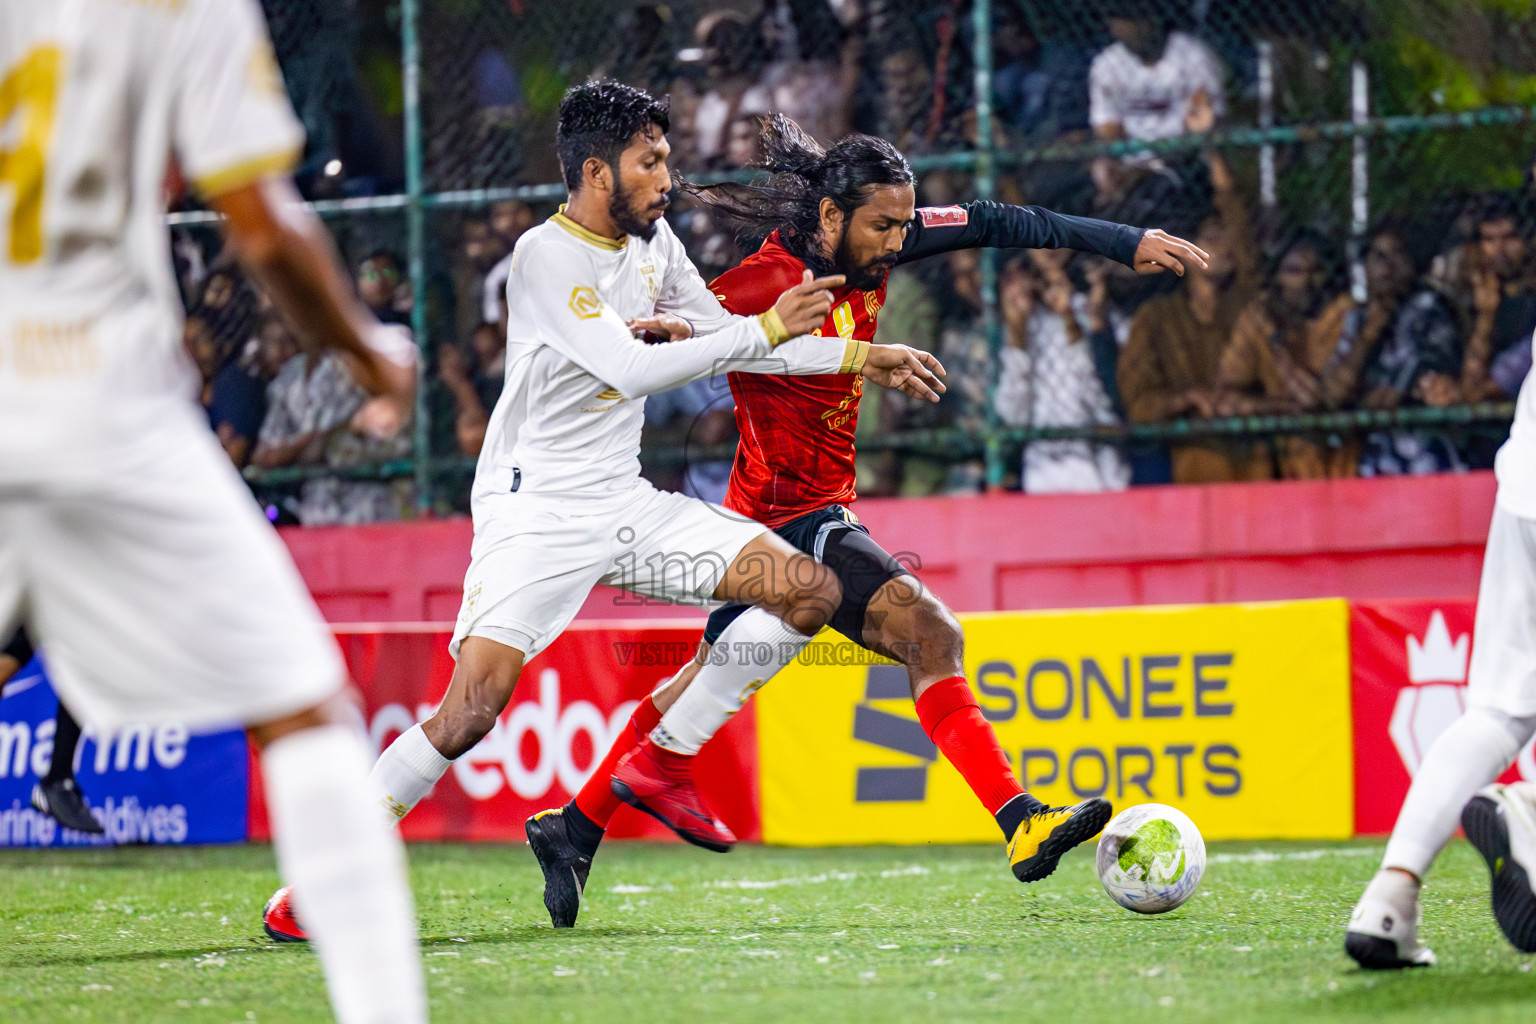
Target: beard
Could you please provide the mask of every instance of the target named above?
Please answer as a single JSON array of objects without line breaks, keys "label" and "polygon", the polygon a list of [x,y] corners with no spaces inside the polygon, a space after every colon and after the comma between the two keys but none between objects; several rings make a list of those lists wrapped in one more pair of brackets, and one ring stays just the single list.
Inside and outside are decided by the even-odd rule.
[{"label": "beard", "polygon": [[893,255],[860,265],[856,264],[849,245],[848,233],[845,232],[837,247],[833,260],[835,272],[845,276],[849,287],[861,291],[876,291],[884,284],[889,273],[895,267],[897,257]]},{"label": "beard", "polygon": [[632,193],[616,180],[609,202],[609,213],[615,225],[626,234],[635,236],[644,241],[650,241],[655,237],[657,221],[649,220],[643,215],[653,209],[665,210],[670,204],[670,200],[664,197],[661,201],[638,212],[633,208]]}]

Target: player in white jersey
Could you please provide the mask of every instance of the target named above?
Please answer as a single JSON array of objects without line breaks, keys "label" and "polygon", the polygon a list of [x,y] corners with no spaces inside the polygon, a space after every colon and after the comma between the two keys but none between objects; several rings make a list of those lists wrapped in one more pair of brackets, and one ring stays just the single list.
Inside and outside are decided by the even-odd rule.
[{"label": "player in white jersey", "polygon": [[363,419],[376,434],[395,432],[415,392],[415,355],[407,337],[377,323],[357,300],[321,227],[301,208],[286,176],[303,144],[255,0],[0,0],[0,635],[20,622],[49,654],[50,674],[62,700],[87,724],[104,733],[129,722],[177,720],[196,728],[244,722],[260,749],[280,870],[300,885],[338,1019],[361,1024],[425,1021],[426,1007],[402,845],[379,821],[368,784],[366,746],[348,701],[345,663],[290,560],[212,434],[195,401],[194,371],[181,346],[180,300],[168,257],[162,191],[169,155],[227,222],[230,243],[297,330],[344,353],[361,385],[376,396]]},{"label": "player in white jersey", "polygon": [[1492,901],[1496,918],[1509,941],[1524,952],[1536,952],[1536,788],[1529,783],[1492,785],[1536,732],[1536,384],[1529,375],[1519,391],[1511,433],[1496,457],[1497,495],[1482,569],[1467,690],[1468,710],[1433,742],[1414,778],[1378,871],[1355,908],[1346,933],[1346,952],[1366,969],[1434,965],[1434,954],[1418,942],[1421,882],[1430,865],[1461,823],[1467,836],[1485,857],[1492,876]]},{"label": "player in white jersey", "polygon": [[[509,318],[505,388],[492,414],[473,489],[474,542],[451,649],[458,663],[444,700],[429,719],[402,734],[381,755],[372,775],[389,819],[404,817],[451,765],[489,734],[512,694],[524,665],[564,631],[593,587],[601,582],[665,601],[697,604],[729,599],[759,605],[778,615],[786,642],[816,633],[838,605],[841,590],[831,572],[752,520],[693,498],[657,490],[640,476],[639,455],[644,396],[728,370],[805,374],[860,372],[873,382],[937,402],[942,369],[932,356],[905,347],[805,336],[825,321],[839,277],[804,281],[762,317],[734,317],[710,293],[663,217],[672,183],[667,167],[668,107],[639,90],[608,81],[574,87],[562,100],[556,139],[571,202],[558,214],[519,239],[507,284]],[[266,918],[298,936],[281,891]],[[725,827],[717,821],[699,821],[693,839],[706,844]],[[671,337],[668,344],[646,344],[635,335],[642,329]]]}]

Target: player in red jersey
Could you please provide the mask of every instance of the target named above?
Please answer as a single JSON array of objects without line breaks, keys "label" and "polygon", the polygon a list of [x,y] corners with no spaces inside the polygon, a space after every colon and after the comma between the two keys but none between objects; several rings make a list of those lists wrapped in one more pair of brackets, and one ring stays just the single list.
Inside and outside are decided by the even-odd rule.
[{"label": "player in red jersey", "polygon": [[[729,376],[741,438],[724,506],[755,518],[832,569],[842,583],[843,601],[828,623],[850,640],[905,665],[923,732],[957,769],[1002,829],[1014,875],[1025,883],[1049,876],[1065,851],[1099,833],[1112,811],[1100,797],[1068,807],[1050,807],[1025,793],[963,675],[963,634],[951,611],[875,541],[844,505],[855,499],[854,437],[862,381],[857,374],[784,377],[732,372]],[[982,202],[936,209],[915,209],[914,176],[902,155],[883,139],[850,135],[826,152],[782,115],[765,125],[766,185],[684,186],[709,209],[770,233],[760,249],[711,285],[725,307],[738,315],[761,312],[808,270],[847,277],[819,333],[866,344],[873,339],[889,272],[894,266],[963,247],[1074,248],[1099,253],[1149,274],[1206,262],[1200,249],[1156,229],[1149,231],[1027,207]],[[658,817],[688,841],[719,851],[735,839],[703,801],[691,780],[691,758],[764,682],[798,655],[808,638],[788,631],[773,617],[737,604],[711,614],[699,656],[640,705],[627,728],[572,803],[529,818],[526,832],[545,874],[545,902],[556,927],[573,925],[593,854],[620,799]]]}]

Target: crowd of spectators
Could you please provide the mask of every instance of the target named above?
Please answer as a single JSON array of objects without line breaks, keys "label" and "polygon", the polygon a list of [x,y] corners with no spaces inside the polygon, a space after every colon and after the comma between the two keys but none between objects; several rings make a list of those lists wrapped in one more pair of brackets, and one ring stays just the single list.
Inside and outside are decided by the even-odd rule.
[{"label": "crowd of spectators", "polygon": [[[1443,407],[1513,397],[1529,367],[1536,316],[1536,266],[1523,205],[1506,196],[1477,197],[1432,238],[1409,223],[1384,219],[1362,237],[1331,221],[1326,232],[1282,225],[1216,148],[1196,144],[1162,156],[1130,146],[1083,161],[1035,160],[999,176],[1000,199],[1169,229],[1192,238],[1211,258],[1181,278],[1148,279],[1103,258],[1066,252],[1004,252],[998,260],[997,348],[983,321],[982,254],[966,250],[895,271],[880,315],[880,338],[934,351],[949,370],[949,392],[937,407],[873,389],[864,395],[859,421],[859,492],[870,496],[978,492],[987,482],[982,457],[932,446],[891,450],[879,440],[934,428],[1098,428],[1232,417]],[[965,147],[975,141],[969,11],[962,5],[855,0],[740,0],[681,26],[668,4],[645,1],[621,10],[618,47],[591,70],[671,96],[673,166],[693,178],[747,173],[758,163],[760,119],[782,111],[827,144],[852,129],[884,135],[913,157]],[[410,431],[388,446],[366,441],[349,425],[365,399],[336,357],[304,351],[248,283],[180,237],[175,242],[189,308],[186,342],[201,372],[210,422],[236,466],[310,467],[301,486],[275,492],[274,513],[309,524],[367,522],[406,514],[415,500],[409,478],[370,479],[342,470],[411,457]],[[1176,25],[1150,0],[1102,0],[1099,46],[1039,37],[1019,0],[993,0],[993,136],[1004,150],[1093,140],[1144,142],[1213,132],[1252,91],[1250,58],[1193,23]],[[555,208],[510,199],[432,220],[440,246],[428,253],[428,295],[413,296],[400,256],[382,247],[355,261],[358,293],[380,319],[408,325],[421,302],[434,340],[426,386],[434,458],[477,456],[503,382],[507,320],[504,292],[518,238]],[[1025,443],[1006,484],[1034,493],[1113,490],[1136,484],[1449,472],[1490,465],[1498,438],[1427,428],[1284,435],[1194,433],[1166,443],[1052,437]],[[647,464],[658,484],[719,501],[731,464],[718,456],[736,439],[729,388],[717,378],[647,400],[645,450],[678,453]],[[706,280],[733,266],[757,244],[679,195],[669,218]],[[526,100],[510,56],[488,45],[474,60],[475,91],[506,125]],[[972,185],[960,171],[936,169],[919,177],[920,205],[962,202]],[[539,170],[529,157],[504,185]]]}]

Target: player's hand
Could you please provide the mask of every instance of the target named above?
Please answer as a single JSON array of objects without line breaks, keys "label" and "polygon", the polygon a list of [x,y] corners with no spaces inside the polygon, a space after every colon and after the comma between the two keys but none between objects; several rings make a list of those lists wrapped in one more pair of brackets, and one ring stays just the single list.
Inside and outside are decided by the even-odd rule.
[{"label": "player's hand", "polygon": [[410,416],[414,405],[418,378],[418,353],[409,333],[396,325],[375,324],[361,353],[348,352],[346,356],[358,384],[373,397],[354,415],[351,426],[355,432],[377,440],[389,440],[398,434]]},{"label": "player's hand", "polygon": [[901,390],[911,397],[931,402],[938,402],[946,387],[940,378],[947,375],[938,358],[930,353],[903,345],[884,345],[876,344],[871,346],[861,371],[863,376],[879,386]]},{"label": "player's hand", "polygon": [[384,441],[392,439],[400,433],[408,419],[409,406],[402,406],[398,400],[388,396],[370,398],[354,414],[348,426],[353,433],[375,440]]},{"label": "player's hand", "polygon": [[693,337],[693,327],[687,320],[669,313],[659,312],[647,317],[642,317],[627,321],[626,325],[632,333],[649,343],[677,341]]},{"label": "player's hand", "polygon": [[816,279],[808,268],[803,272],[802,283],[784,292],[774,306],[790,337],[795,337],[808,334],[823,324],[832,307],[832,290],[841,287],[845,282],[845,277],[840,274]]},{"label": "player's hand", "polygon": [[1208,256],[1204,251],[1191,243],[1154,227],[1146,231],[1135,253],[1134,268],[1138,273],[1146,275],[1159,273],[1169,269],[1182,278],[1185,272],[1186,265],[1191,263],[1204,270],[1208,265]]}]

